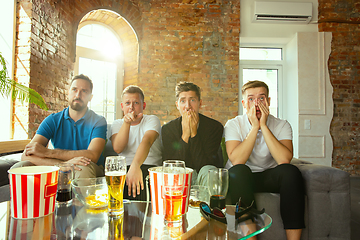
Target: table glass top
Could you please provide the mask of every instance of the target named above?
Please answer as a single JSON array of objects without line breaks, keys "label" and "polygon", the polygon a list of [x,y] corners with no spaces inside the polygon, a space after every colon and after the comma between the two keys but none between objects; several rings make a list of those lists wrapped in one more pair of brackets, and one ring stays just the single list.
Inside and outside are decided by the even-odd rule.
[{"label": "table glass top", "polygon": [[7,230],[0,232],[0,238],[9,239],[120,239],[206,239],[216,237],[221,237],[218,239],[247,239],[264,231],[269,228],[272,222],[271,218],[265,213],[256,218],[254,223],[250,220],[240,223],[235,228],[234,206],[227,206],[226,213],[227,225],[212,219],[208,221],[203,218],[198,208],[189,207],[188,213],[183,216],[182,224],[178,224],[178,226],[165,226],[163,217],[151,212],[151,202],[140,202],[132,201],[124,204],[124,213],[120,218],[109,217],[107,210],[94,210],[83,207],[75,198],[73,204],[67,207],[57,207],[54,213],[44,217],[35,219],[23,220],[12,218],[10,214],[10,202],[5,202],[0,204],[0,228]]}]

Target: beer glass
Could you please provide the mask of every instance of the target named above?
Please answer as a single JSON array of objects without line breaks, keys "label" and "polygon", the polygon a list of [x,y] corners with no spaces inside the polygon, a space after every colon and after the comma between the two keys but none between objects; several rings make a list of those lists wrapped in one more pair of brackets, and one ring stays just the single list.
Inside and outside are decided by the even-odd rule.
[{"label": "beer glass", "polygon": [[123,193],[127,169],[125,157],[123,156],[110,156],[106,158],[105,165],[105,176],[108,187],[109,199],[108,209],[109,211],[109,215],[118,215],[123,214]]},{"label": "beer glass", "polygon": [[225,200],[228,189],[229,176],[228,175],[228,170],[224,168],[219,168],[215,169],[210,169],[208,172],[208,187],[210,195],[210,207],[212,208],[217,207],[221,209],[225,209]]},{"label": "beer glass", "polygon": [[176,222],[181,222],[182,216],[182,198],[184,191],[185,180],[186,174],[185,162],[178,160],[167,160],[163,162],[163,194],[165,201],[165,223]]}]

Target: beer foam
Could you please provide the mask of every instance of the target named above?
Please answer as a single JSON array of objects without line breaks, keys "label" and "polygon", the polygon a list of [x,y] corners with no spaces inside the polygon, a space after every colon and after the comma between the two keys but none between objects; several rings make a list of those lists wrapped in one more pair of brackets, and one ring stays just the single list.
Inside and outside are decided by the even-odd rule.
[{"label": "beer foam", "polygon": [[124,171],[113,171],[109,172],[107,172],[106,171],[105,176],[119,176],[126,175],[126,172]]}]

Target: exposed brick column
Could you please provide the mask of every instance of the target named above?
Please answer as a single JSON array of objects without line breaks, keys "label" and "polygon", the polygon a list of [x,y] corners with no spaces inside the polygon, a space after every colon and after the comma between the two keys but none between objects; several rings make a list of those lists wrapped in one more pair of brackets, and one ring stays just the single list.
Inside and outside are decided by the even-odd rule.
[{"label": "exposed brick column", "polygon": [[360,50],[359,46],[360,34],[360,2],[356,1],[343,1],[319,0],[319,31],[332,32],[333,36],[331,47],[331,54],[328,62],[330,78],[333,87],[334,115],[330,128],[330,132],[333,138],[334,149],[333,152],[333,166],[337,167],[355,175],[360,175],[360,73]]},{"label": "exposed brick column", "polygon": [[[30,78],[30,65],[31,47],[30,49],[32,31],[31,33],[32,25],[32,3],[29,1],[23,1],[21,6],[18,2],[17,7],[16,15],[17,23],[16,42],[15,55],[15,63],[14,80],[26,86],[29,86]],[[17,100],[13,104],[13,114],[12,118],[13,128],[13,135],[14,139],[22,139],[27,138],[27,134],[29,130],[28,122],[29,116],[29,104],[26,103],[22,104]]]}]

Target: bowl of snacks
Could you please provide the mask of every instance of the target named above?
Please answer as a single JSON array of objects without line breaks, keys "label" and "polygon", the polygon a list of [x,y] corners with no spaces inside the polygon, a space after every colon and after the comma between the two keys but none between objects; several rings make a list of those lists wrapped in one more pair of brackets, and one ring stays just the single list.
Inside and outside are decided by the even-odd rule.
[{"label": "bowl of snacks", "polygon": [[76,198],[85,206],[89,208],[99,209],[102,208],[106,208],[108,205],[108,189],[105,177],[100,177],[98,178],[80,178],[72,180],[71,185]]}]

